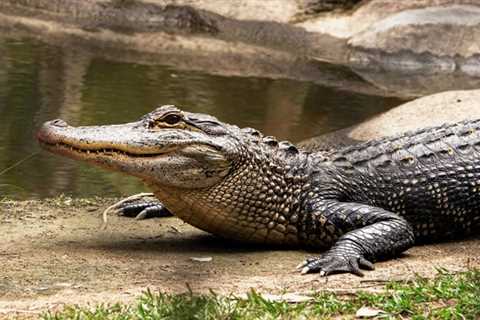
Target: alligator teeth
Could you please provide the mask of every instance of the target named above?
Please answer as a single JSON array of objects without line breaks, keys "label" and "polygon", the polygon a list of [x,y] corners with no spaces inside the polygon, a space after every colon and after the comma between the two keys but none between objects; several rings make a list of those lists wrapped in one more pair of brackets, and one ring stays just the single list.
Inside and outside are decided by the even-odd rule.
[{"label": "alligator teeth", "polygon": [[93,149],[82,149],[65,143],[59,142],[60,143],[50,144],[58,148],[62,148],[67,149],[73,152],[86,154],[88,155],[93,154],[100,155],[122,155],[128,157],[153,157],[161,155],[159,154],[137,154],[111,148]]}]

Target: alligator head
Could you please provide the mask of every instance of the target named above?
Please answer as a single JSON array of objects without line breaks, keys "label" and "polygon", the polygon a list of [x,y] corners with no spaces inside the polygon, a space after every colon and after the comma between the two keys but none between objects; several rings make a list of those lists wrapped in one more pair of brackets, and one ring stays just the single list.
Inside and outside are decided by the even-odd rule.
[{"label": "alligator head", "polygon": [[[45,123],[37,134],[39,142],[46,150],[65,156],[136,176],[145,181],[169,210],[187,222],[207,231],[240,239],[274,242],[283,242],[287,234],[284,227],[274,228],[293,215],[294,203],[299,201],[292,194],[297,194],[304,174],[297,174],[302,155],[295,147],[286,142],[278,142],[271,137],[264,137],[256,130],[249,128],[241,129],[235,126],[226,124],[208,115],[185,112],[173,106],[162,106],[135,122],[118,125],[73,127],[58,119]],[[237,232],[243,223],[242,232]]]},{"label": "alligator head", "polygon": [[139,121],[118,125],[78,127],[71,127],[61,120],[55,120],[45,123],[39,131],[37,137],[43,147],[52,152],[139,177],[149,182],[166,186],[186,188],[203,188],[217,183],[230,171],[233,164],[233,152],[237,149],[238,142],[233,133],[234,128],[220,122],[214,118],[207,115],[183,112],[172,106],[164,106],[142,117]]}]

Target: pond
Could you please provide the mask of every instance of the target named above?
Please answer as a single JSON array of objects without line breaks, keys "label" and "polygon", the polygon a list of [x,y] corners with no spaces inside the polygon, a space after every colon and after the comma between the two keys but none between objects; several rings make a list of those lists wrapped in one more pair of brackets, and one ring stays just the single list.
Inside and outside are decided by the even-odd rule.
[{"label": "pond", "polygon": [[[208,113],[224,121],[243,127],[247,126],[257,128],[265,134],[296,142],[317,135],[346,127],[403,103],[403,99],[351,92],[342,88],[316,84],[312,82],[252,77],[230,77],[180,69],[162,63],[148,64],[124,62],[119,59],[112,60],[96,53],[87,54],[77,48],[61,47],[29,38],[8,36],[0,38],[0,195],[19,199],[41,198],[64,194],[76,197],[126,195],[144,190],[141,182],[133,178],[110,172],[40,151],[34,136],[37,128],[45,121],[59,117],[73,125],[86,125],[119,123],[133,121],[160,104],[175,104],[189,111]],[[328,65],[328,72],[342,75],[343,70],[336,71],[335,66]]]}]

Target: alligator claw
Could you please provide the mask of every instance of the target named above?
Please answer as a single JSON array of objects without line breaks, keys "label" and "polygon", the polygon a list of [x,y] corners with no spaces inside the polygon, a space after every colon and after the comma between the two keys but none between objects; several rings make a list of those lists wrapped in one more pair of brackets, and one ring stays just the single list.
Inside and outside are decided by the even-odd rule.
[{"label": "alligator claw", "polygon": [[[171,216],[171,213],[159,202],[146,202],[141,204],[127,205],[120,210],[124,212],[127,211],[134,211],[133,215],[121,214],[128,217],[134,216],[136,220],[140,220],[158,217],[162,217]],[[142,210],[139,212],[137,211]]]},{"label": "alligator claw", "polygon": [[327,276],[336,273],[350,273],[362,277],[364,273],[359,269],[374,270],[374,264],[362,257],[338,255],[329,255],[328,253],[323,256],[315,258],[309,258],[297,267],[297,269],[301,269],[300,274],[314,273],[318,272],[320,276]]},{"label": "alligator claw", "polygon": [[121,205],[114,211],[118,216],[132,217],[136,219],[136,220],[140,220],[152,218],[159,217],[171,216],[171,214],[160,202],[156,201],[144,201],[146,202],[130,203],[125,203]]},{"label": "alligator claw", "polygon": [[164,207],[162,203],[155,199],[151,199],[155,196],[151,193],[142,193],[125,198],[114,204],[106,209],[103,214],[104,228],[107,223],[107,217],[109,212],[113,212],[120,216],[133,217],[137,220],[139,220],[157,217],[162,217],[171,216],[171,213]]},{"label": "alligator claw", "polygon": [[308,258],[304,261],[298,265],[297,265],[296,269],[299,270],[303,270],[308,264],[316,259],[315,257],[311,257],[309,258]]}]

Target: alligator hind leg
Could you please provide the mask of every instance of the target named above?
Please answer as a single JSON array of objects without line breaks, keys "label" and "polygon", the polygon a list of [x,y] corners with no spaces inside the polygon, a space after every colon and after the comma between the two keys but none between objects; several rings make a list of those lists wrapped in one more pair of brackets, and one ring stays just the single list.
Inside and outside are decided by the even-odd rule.
[{"label": "alligator hind leg", "polygon": [[103,214],[103,219],[106,224],[107,217],[110,212],[115,213],[120,216],[133,217],[138,220],[159,217],[166,217],[172,215],[164,206],[160,201],[156,199],[153,193],[141,193],[126,198],[114,204],[106,209]]},{"label": "alligator hind leg", "polygon": [[322,277],[329,274],[347,272],[362,276],[361,269],[372,270],[375,261],[393,257],[413,246],[415,240],[412,226],[404,219],[396,214],[380,208],[358,203],[341,202],[333,200],[321,200],[313,206],[315,210],[306,216],[303,230],[304,234],[316,235],[318,239],[337,239],[330,249],[318,257],[308,259],[297,267],[303,273],[319,272]]}]

